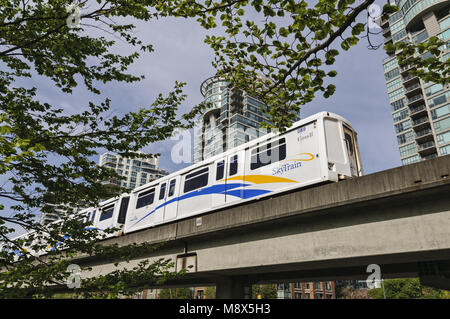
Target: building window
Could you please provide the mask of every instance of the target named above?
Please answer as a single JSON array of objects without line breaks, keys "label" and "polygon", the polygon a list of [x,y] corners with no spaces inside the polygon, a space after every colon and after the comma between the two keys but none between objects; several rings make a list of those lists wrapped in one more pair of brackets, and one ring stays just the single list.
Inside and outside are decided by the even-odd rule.
[{"label": "building window", "polygon": [[197,299],[204,299],[204,291],[202,290],[198,290],[197,293]]},{"label": "building window", "polygon": [[435,109],[430,112],[433,120],[447,115],[450,114],[450,104],[448,104],[441,107]]},{"label": "building window", "polygon": [[440,29],[443,30],[444,30],[450,27],[450,17],[449,17],[445,18],[446,19],[440,21],[439,23],[440,25]]},{"label": "building window", "polygon": [[433,98],[427,100],[429,106],[432,107],[442,104],[446,102],[450,99],[450,92],[446,92],[446,93],[440,95]]},{"label": "building window", "polygon": [[321,284],[320,282],[316,282],[315,281],[314,286],[316,290],[321,290],[322,289]]},{"label": "building window", "polygon": [[436,136],[438,144],[441,145],[450,142],[450,131],[447,131],[447,132],[440,134],[439,134]]},{"label": "building window", "polygon": [[402,108],[406,106],[405,104],[405,100],[404,98],[402,99],[391,103],[391,111],[393,112]]},{"label": "building window", "polygon": [[389,100],[393,102],[394,101],[404,96],[404,89],[402,88],[400,88],[396,90],[391,92],[388,94],[389,98]]},{"label": "building window", "polygon": [[407,129],[411,128],[411,121],[409,119],[405,121],[394,125],[396,134],[397,133],[400,133],[407,130]]},{"label": "building window", "polygon": [[448,146],[442,147],[441,146],[440,151],[441,155],[445,155],[450,154],[450,145],[446,145]]},{"label": "building window", "polygon": [[409,113],[409,110],[407,109],[400,111],[392,114],[394,122],[398,122],[408,117]]},{"label": "building window", "polygon": [[315,295],[315,299],[323,299],[323,294],[321,293],[315,293],[314,297]]},{"label": "building window", "polygon": [[403,159],[402,160],[402,164],[405,165],[411,164],[419,161],[419,156],[417,155]]},{"label": "building window", "polygon": [[404,144],[413,140],[414,140],[414,135],[413,131],[409,131],[405,133],[397,136],[398,142],[399,145]]},{"label": "building window", "polygon": [[301,295],[303,294],[296,292],[295,293],[294,297],[295,295],[295,299],[302,299]]},{"label": "building window", "polygon": [[450,117],[447,118],[439,121],[438,121],[433,124],[436,132],[445,130],[449,128],[450,128]]},{"label": "building window", "polygon": [[388,81],[394,78],[400,74],[399,69],[400,68],[396,68],[392,70],[386,73],[385,72],[385,77],[386,81]]},{"label": "building window", "polygon": [[429,96],[434,94],[438,92],[443,90],[443,88],[444,88],[442,84],[435,84],[425,89],[425,92],[426,96]]},{"label": "building window", "polygon": [[305,299],[310,299],[310,293],[305,293]]},{"label": "building window", "polygon": [[402,81],[404,81],[400,78],[399,78],[387,83],[387,88],[388,92],[395,90],[402,87]]},{"label": "building window", "polygon": [[327,290],[331,290],[331,283],[329,282],[325,282],[325,289]]},{"label": "building window", "polygon": [[405,157],[406,156],[417,152],[416,144],[414,142],[410,144],[408,144],[399,148],[401,157]]}]

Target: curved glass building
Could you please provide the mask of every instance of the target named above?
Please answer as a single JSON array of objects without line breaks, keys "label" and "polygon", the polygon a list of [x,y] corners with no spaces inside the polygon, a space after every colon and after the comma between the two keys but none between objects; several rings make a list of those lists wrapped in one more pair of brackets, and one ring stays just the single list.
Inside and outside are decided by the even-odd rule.
[{"label": "curved glass building", "polygon": [[252,97],[244,91],[232,88],[228,83],[219,77],[213,76],[204,81],[200,86],[200,90],[206,102],[210,102],[211,106],[198,119],[195,126],[194,151],[194,162],[198,162],[205,159],[218,154],[268,133],[267,129],[261,127],[261,122],[270,123],[269,117],[264,112],[268,108],[262,102]]},{"label": "curved glass building", "polygon": [[[400,152],[401,160],[404,165],[444,155],[450,154],[450,88],[436,83],[427,83],[408,72],[415,67],[411,66],[400,67],[395,54],[383,60],[383,66],[391,109]],[[418,43],[425,41],[431,37],[436,36],[447,43],[441,47],[442,54],[441,59],[446,60],[450,58],[450,0],[401,0],[396,2],[400,10],[393,14],[388,19],[380,21],[386,43],[394,43],[400,41]],[[421,56],[426,58],[432,55],[426,53]]]}]

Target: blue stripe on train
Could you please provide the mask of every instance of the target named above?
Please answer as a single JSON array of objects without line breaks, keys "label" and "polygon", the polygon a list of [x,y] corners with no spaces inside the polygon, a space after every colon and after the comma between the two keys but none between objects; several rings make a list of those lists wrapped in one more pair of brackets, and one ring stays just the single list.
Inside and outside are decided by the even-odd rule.
[{"label": "blue stripe on train", "polygon": [[253,184],[233,183],[229,183],[227,184],[223,184],[215,185],[202,189],[198,191],[194,191],[181,196],[170,200],[160,205],[144,216],[139,220],[131,226],[133,227],[140,222],[152,214],[157,210],[171,203],[185,199],[203,195],[216,194],[224,194],[239,197],[243,199],[247,199],[271,192],[266,190],[249,190],[243,189],[235,190],[239,187],[245,187]]}]

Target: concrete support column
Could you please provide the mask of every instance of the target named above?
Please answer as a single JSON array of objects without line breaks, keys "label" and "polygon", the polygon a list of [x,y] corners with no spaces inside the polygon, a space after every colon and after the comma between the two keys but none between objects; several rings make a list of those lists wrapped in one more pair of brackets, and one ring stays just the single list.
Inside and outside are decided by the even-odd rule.
[{"label": "concrete support column", "polygon": [[247,277],[224,277],[216,280],[216,299],[250,299],[252,295],[251,286],[249,282]]}]

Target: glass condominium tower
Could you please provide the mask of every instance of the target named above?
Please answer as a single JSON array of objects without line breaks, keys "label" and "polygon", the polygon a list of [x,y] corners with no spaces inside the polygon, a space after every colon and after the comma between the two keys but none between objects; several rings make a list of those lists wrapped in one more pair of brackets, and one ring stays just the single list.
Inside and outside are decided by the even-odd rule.
[{"label": "glass condominium tower", "polygon": [[[413,66],[400,67],[395,54],[384,59],[383,64],[384,72],[395,130],[397,137],[402,164],[404,165],[444,155],[450,154],[450,88],[439,84],[427,83],[408,72]],[[425,41],[429,38],[435,36],[447,43],[441,48],[442,54],[440,58],[446,60],[450,57],[450,17],[449,13],[450,5],[450,0],[400,0],[395,3],[401,9],[395,13],[391,14],[389,18],[381,21],[385,43],[394,43],[400,41],[418,43]],[[424,53],[423,58],[431,57],[430,53]]]},{"label": "glass condominium tower", "polygon": [[123,181],[117,180],[106,181],[105,184],[113,184],[131,189],[135,188],[167,175],[168,173],[158,167],[158,158],[126,158],[110,152],[107,152],[100,155],[99,166],[105,166],[115,170],[119,175],[127,178]]},{"label": "glass condominium tower", "polygon": [[213,76],[204,81],[201,85],[200,90],[206,102],[211,102],[212,106],[205,110],[202,115],[198,118],[195,124],[194,135],[194,162],[196,163],[203,160],[245,143],[270,132],[270,130],[261,127],[261,122],[271,123],[268,117],[264,112],[267,108],[262,102],[254,98],[242,90],[232,88],[227,82],[216,76]]}]

